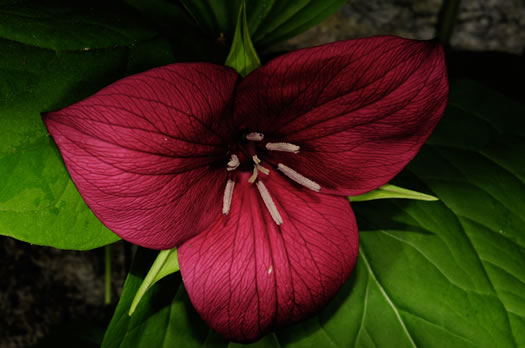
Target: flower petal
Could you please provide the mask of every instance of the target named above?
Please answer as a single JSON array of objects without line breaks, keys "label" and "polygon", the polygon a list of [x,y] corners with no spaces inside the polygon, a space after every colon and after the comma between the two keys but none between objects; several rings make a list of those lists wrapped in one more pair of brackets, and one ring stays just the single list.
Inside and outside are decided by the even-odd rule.
[{"label": "flower petal", "polygon": [[392,37],[374,37],[365,39],[343,41],[293,52],[277,58],[250,74],[239,85],[235,107],[235,121],[238,125],[251,131],[263,132],[267,140],[292,143],[300,146],[300,154],[270,152],[265,159],[275,165],[281,162],[320,184],[323,191],[347,195],[355,195],[372,190],[386,183],[402,169],[415,155],[432,131],[443,113],[447,100],[448,86],[442,46],[434,41],[415,41]]},{"label": "flower petal", "polygon": [[230,213],[197,236],[189,240],[178,249],[180,267],[185,286],[194,306],[209,326],[227,338],[237,341],[253,341],[272,329],[300,320],[317,311],[331,299],[343,284],[354,267],[358,251],[358,234],[354,215],[346,199],[336,196],[317,194],[293,183],[273,170],[263,180],[283,220],[280,226],[276,225],[264,204],[255,186],[242,177],[236,184]]},{"label": "flower petal", "polygon": [[[72,178],[82,196],[98,218],[111,230],[132,243],[151,248],[171,248],[198,233],[220,215],[223,190],[223,184],[227,181],[225,166],[227,162],[225,142],[231,132],[223,120],[231,116],[233,95],[238,76],[232,69],[202,63],[170,65],[125,78],[103,89],[87,99],[58,111],[45,114],[44,120],[60,151]],[[224,166],[216,168],[217,161],[222,161]]]}]

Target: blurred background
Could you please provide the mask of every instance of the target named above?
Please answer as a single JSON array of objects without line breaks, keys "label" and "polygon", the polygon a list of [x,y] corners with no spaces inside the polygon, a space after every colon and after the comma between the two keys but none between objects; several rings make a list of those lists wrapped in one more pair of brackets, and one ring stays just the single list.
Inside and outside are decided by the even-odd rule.
[{"label": "blurred background", "polygon": [[[68,251],[32,245],[6,237],[0,237],[0,267],[2,278],[0,286],[0,348],[30,347],[37,343],[41,346],[47,345],[43,338],[57,332],[75,335],[75,327],[90,325],[94,335],[101,335],[112,314],[130,262],[132,252],[131,247],[122,242],[111,245],[113,305],[104,305],[104,249],[99,249],[86,252]],[[389,34],[416,39],[430,39],[438,35],[438,24],[440,16],[452,15],[456,18],[455,25],[445,34],[456,55],[463,57],[463,63],[450,67],[457,70],[469,70],[471,64],[486,65],[487,74],[497,79],[498,70],[489,64],[496,64],[502,56],[512,64],[504,68],[511,71],[513,64],[523,64],[525,43],[525,0],[461,0],[457,8],[448,9],[448,14],[443,11],[444,2],[440,0],[351,0],[320,24],[300,35],[270,48],[269,52],[280,52],[338,40],[381,34]],[[470,51],[484,52],[488,60],[473,61]],[[511,86],[523,86],[522,75],[517,74]],[[516,95],[523,94],[523,88],[509,92]]]},{"label": "blurred background", "polygon": [[[407,0],[403,1],[369,0],[353,0],[344,5],[339,11],[314,28],[288,41],[283,47],[288,48],[295,48],[309,46],[321,43],[344,39],[358,37],[389,34],[414,39],[432,39],[438,35],[438,21],[440,17],[445,15],[442,10],[445,3],[440,0]],[[506,52],[518,55],[523,54],[525,46],[525,3],[520,0],[460,0],[456,15],[456,20],[450,36],[450,44],[453,49],[480,51],[495,51]]]}]

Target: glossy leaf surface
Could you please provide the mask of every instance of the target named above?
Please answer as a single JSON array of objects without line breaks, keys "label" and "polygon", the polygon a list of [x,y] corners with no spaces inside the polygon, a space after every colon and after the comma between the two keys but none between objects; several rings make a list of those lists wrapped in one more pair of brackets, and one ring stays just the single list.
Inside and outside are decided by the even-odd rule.
[{"label": "glossy leaf surface", "polygon": [[100,6],[96,2],[78,3],[74,8],[65,6],[63,2],[53,2],[44,6],[35,1],[22,4],[0,6],[0,70],[2,77],[0,81],[0,138],[0,178],[0,234],[37,244],[47,245],[67,249],[90,249],[113,242],[119,238],[98,221],[83,201],[70,179],[56,148],[41,119],[40,113],[68,105],[85,97],[126,74],[172,61],[173,55],[170,46],[153,31],[137,23],[137,17],[126,7],[111,5]]}]

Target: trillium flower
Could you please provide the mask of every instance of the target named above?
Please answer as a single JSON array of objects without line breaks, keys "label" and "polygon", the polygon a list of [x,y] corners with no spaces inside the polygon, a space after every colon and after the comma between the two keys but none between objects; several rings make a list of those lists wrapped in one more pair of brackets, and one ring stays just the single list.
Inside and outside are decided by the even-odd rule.
[{"label": "trillium flower", "polygon": [[61,153],[72,179],[89,207],[106,226],[127,241],[147,248],[166,249],[177,247],[181,274],[191,302],[208,325],[227,338],[238,341],[253,341],[271,330],[300,320],[316,312],[333,297],[352,271],[358,255],[358,227],[346,196],[362,194],[386,184],[414,157],[441,117],[447,100],[448,88],[442,47],[434,41],[415,41],[392,37],[376,37],[334,43],[284,54],[242,78],[231,68],[205,63],[172,64],[122,79],[77,104],[44,115],[44,120]]}]

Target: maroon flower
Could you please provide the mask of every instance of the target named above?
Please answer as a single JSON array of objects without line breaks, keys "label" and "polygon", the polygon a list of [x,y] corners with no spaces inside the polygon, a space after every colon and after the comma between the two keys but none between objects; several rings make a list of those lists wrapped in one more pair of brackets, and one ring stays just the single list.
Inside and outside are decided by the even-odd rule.
[{"label": "maroon flower", "polygon": [[442,48],[434,41],[414,41],[391,37],[377,37],[366,39],[344,41],[294,52],[275,59],[242,79],[231,68],[203,63],[173,64],[122,79],[81,102],[43,117],[58,146],[73,180],[86,202],[102,222],[125,240],[148,248],[165,249],[177,246],[182,277],[192,303],[207,323],[225,337],[239,341],[252,341],[274,328],[300,320],[320,309],[340,288],[354,267],[358,251],[358,232],[354,216],[345,196],[362,194],[385,184],[411,160],[432,131],[442,114],[447,100],[448,88]]}]

